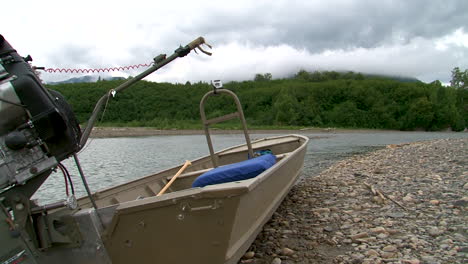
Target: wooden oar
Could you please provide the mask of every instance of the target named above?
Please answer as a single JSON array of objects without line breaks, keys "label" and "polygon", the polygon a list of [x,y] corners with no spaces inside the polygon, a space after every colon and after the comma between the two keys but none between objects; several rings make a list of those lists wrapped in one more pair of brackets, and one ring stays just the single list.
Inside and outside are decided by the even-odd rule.
[{"label": "wooden oar", "polygon": [[156,196],[159,196],[165,193],[165,192],[172,184],[181,173],[190,165],[191,165],[191,162],[187,160],[180,170],[174,175],[171,179],[164,187]]}]

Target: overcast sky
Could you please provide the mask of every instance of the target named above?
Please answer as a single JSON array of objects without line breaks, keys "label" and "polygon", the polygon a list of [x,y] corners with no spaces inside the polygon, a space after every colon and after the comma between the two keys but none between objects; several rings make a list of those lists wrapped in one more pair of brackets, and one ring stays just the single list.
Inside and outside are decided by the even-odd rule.
[{"label": "overcast sky", "polygon": [[[213,57],[192,53],[146,78],[154,81],[179,82],[220,79],[227,81],[252,79],[256,73],[272,73],[273,78],[287,77],[302,69],[310,71],[321,70],[350,71],[411,76],[426,82],[438,80],[448,84],[453,67],[468,68],[468,0],[381,0],[377,1],[339,0],[283,0],[177,1],[144,1],[140,0],[124,1],[83,0],[77,1],[37,1],[15,0],[2,8],[0,32],[22,56],[31,55],[34,59],[33,65],[49,68],[94,68],[123,66],[151,62],[153,57],[161,53],[170,55],[180,44],[184,45],[199,36],[203,36],[213,47]],[[46,82],[81,76],[77,74],[70,75],[43,73],[42,77]],[[139,71],[111,74],[115,76],[136,75]]]}]

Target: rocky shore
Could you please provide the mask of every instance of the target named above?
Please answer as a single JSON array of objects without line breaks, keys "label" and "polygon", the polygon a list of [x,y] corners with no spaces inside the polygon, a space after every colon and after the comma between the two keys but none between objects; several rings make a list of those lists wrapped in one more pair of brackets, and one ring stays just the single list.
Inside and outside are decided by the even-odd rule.
[{"label": "rocky shore", "polygon": [[317,176],[306,175],[302,181],[295,185],[239,263],[275,264],[296,263],[391,263],[413,264],[468,263],[468,216],[466,211],[468,203],[468,139],[438,140],[398,145],[390,145],[379,151],[353,157],[337,163]]}]

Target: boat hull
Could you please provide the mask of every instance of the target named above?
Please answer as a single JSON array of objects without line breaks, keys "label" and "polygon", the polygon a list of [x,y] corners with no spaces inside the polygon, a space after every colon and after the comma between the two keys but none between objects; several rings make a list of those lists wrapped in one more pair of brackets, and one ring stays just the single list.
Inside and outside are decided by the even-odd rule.
[{"label": "boat hull", "polygon": [[[270,149],[279,158],[275,165],[254,178],[240,181],[206,186],[201,188],[190,188],[191,184],[197,176],[204,171],[209,170],[212,164],[209,156],[194,160],[188,172],[178,178],[166,194],[159,196],[153,194],[163,187],[162,181],[167,181],[181,166],[176,167],[138,180],[130,183],[98,192],[94,196],[99,208],[96,212],[89,204],[89,200],[85,198],[79,201],[81,208],[81,221],[88,216],[88,224],[80,226],[84,235],[89,234],[93,241],[90,245],[88,240],[80,248],[88,253],[99,248],[99,255],[84,261],[79,248],[73,249],[77,262],[72,261],[68,263],[111,263],[115,264],[142,263],[204,263],[209,264],[236,263],[246,251],[280,204],[298,178],[302,169],[308,138],[300,135],[289,135],[259,140],[252,143],[254,150]],[[215,153],[220,165],[241,161],[247,159],[247,147],[242,145]],[[59,249],[64,254],[54,254],[51,248],[49,256],[66,255],[67,249]],[[53,259],[48,259],[48,263],[54,263]]]}]

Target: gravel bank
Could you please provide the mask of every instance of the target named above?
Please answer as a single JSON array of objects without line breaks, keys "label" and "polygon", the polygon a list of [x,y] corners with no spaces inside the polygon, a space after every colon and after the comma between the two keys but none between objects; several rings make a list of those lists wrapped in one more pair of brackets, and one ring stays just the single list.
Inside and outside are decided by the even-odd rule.
[{"label": "gravel bank", "polygon": [[317,176],[307,178],[296,184],[272,218],[265,226],[244,257],[239,263],[259,263],[263,264],[298,263],[403,263],[411,264],[468,263],[468,216],[466,210],[468,202],[468,139],[438,140],[398,145],[390,145],[386,148],[372,153],[356,156],[337,163]]}]

